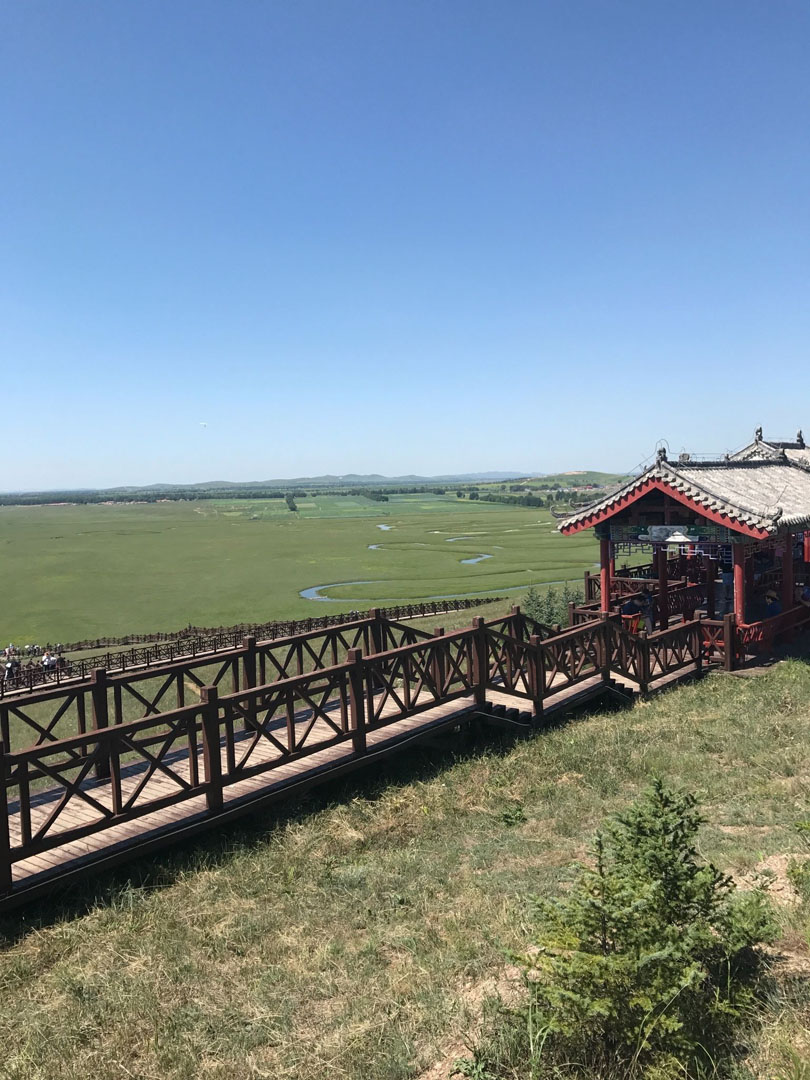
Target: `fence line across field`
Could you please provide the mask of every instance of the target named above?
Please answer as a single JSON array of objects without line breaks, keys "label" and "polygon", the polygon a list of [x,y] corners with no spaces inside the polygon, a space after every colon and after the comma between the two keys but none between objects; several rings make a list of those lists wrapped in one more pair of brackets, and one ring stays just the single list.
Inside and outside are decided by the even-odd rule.
[{"label": "fence line across field", "polygon": [[[70,661],[65,665],[48,669],[37,666],[20,668],[16,674],[9,675],[0,669],[0,697],[16,691],[25,691],[44,684],[60,685],[70,680],[87,679],[96,668],[103,668],[109,672],[152,666],[185,657],[221,652],[238,648],[246,635],[263,640],[279,638],[342,625],[369,617],[371,613],[354,611],[297,620],[275,620],[264,623],[247,623],[217,628],[189,628],[176,634],[131,635],[121,639],[105,638],[59,645],[62,653],[111,644],[130,644],[139,640],[151,643],[143,647],[104,653]],[[502,601],[504,597],[489,597],[449,599],[430,603],[410,604],[371,610],[396,620],[428,617],[456,611],[468,610],[486,604]]]}]

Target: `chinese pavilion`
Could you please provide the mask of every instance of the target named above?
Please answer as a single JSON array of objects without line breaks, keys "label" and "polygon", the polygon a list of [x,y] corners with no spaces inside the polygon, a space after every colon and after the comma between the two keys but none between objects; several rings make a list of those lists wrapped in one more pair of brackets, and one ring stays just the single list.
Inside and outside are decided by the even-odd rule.
[{"label": "chinese pavilion", "polygon": [[659,449],[654,464],[607,496],[564,519],[558,527],[566,536],[593,527],[600,542],[600,575],[598,590],[602,613],[615,612],[628,590],[628,577],[640,582],[633,569],[616,573],[617,556],[636,558],[643,553],[652,554],[652,563],[640,576],[649,580],[656,597],[656,620],[660,630],[666,629],[674,613],[684,614],[684,605],[674,603],[673,590],[691,584],[695,611],[714,619],[718,596],[739,627],[761,626],[773,620],[767,640],[810,617],[810,608],[803,603],[800,586],[810,579],[810,453],[799,430],[794,441],[765,441],[760,427],[751,443],[739,451],[715,460],[698,460],[685,453],[670,462],[665,451]]}]

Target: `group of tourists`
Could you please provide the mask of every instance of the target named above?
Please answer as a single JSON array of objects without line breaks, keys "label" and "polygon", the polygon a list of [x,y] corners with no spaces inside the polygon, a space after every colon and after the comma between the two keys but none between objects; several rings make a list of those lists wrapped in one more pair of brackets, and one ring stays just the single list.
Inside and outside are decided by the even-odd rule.
[{"label": "group of tourists", "polygon": [[62,643],[52,646],[49,642],[44,648],[36,644],[31,644],[19,647],[10,642],[4,649],[0,650],[2,654],[2,663],[0,663],[0,681],[21,685],[30,681],[38,682],[46,680],[50,674],[57,672],[68,673],[70,669],[70,663],[63,653]]},{"label": "group of tourists", "polygon": [[[620,613],[634,631],[642,627],[650,634],[654,628],[657,609],[655,594],[650,586],[645,586],[636,594],[628,598],[620,607]],[[715,617],[720,618],[734,611],[734,577],[732,564],[719,563],[715,583]],[[773,618],[783,613],[783,603],[779,592],[774,587],[767,587],[764,592],[760,591],[758,601],[754,600],[753,606],[757,609],[751,616],[758,618]],[[796,584],[793,603],[810,607],[810,579]],[[763,576],[755,571],[754,578],[755,584],[759,584]]]},{"label": "group of tourists", "polygon": [[44,647],[37,644],[27,644],[24,646],[15,646],[12,642],[2,650],[2,654],[6,660],[15,657],[20,658],[24,657],[29,658],[42,656],[47,654],[56,655],[63,655],[65,646],[61,642],[54,645],[48,643]]}]

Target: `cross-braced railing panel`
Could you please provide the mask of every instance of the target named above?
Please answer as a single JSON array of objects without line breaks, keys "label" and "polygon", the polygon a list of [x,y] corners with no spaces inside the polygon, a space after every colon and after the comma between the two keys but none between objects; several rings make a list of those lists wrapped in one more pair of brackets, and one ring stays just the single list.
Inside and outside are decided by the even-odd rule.
[{"label": "cross-braced railing panel", "polygon": [[435,704],[440,698],[439,683],[435,673],[434,661],[441,649],[432,642],[403,648],[394,652],[370,658],[365,664],[367,712],[367,727],[372,728],[383,726],[430,704]]},{"label": "cross-braced railing panel", "polygon": [[316,752],[350,737],[348,702],[348,672],[345,666],[316,672],[229,697],[220,702],[221,715],[220,724],[225,754],[224,783],[231,783],[275,766]]},{"label": "cross-braced railing panel", "polygon": [[475,688],[475,679],[473,646],[473,637],[468,631],[444,636],[445,651],[443,655],[441,694],[444,699],[471,694]]},{"label": "cross-braced railing panel", "polygon": [[312,672],[344,662],[349,649],[361,647],[366,652],[369,648],[369,622],[365,621],[317,631],[292,638],[262,642],[257,645],[259,684],[263,685]]},{"label": "cross-braced railing panel", "polygon": [[701,624],[701,630],[703,638],[704,656],[708,659],[716,659],[725,663],[728,646],[734,647],[733,641],[729,642],[727,638],[735,636],[735,629],[727,624],[723,619],[715,620],[702,619]]},{"label": "cross-braced railing panel", "polygon": [[23,700],[7,699],[0,702],[0,738],[6,747],[24,747],[34,745],[47,745],[68,736],[85,732],[90,725],[92,710],[88,697],[87,687],[58,691],[44,691]]},{"label": "cross-braced railing panel", "polygon": [[644,641],[636,635],[628,632],[621,627],[614,623],[605,623],[608,628],[606,635],[606,642],[609,649],[609,664],[612,671],[629,678],[640,685],[644,685],[648,679],[645,664]]},{"label": "cross-braced railing panel", "polygon": [[532,684],[531,672],[539,654],[537,647],[511,637],[487,625],[486,636],[488,656],[488,669],[487,686],[528,698],[537,698],[537,693]]},{"label": "cross-braced railing panel", "polygon": [[702,655],[702,634],[699,621],[693,621],[648,637],[646,643],[649,650],[649,671],[651,679],[657,679],[687,666],[700,663]]},{"label": "cross-braced railing panel", "polygon": [[363,665],[367,710],[366,724],[370,728],[379,727],[469,693],[473,686],[472,661],[469,643],[474,637],[474,631],[467,630],[432,638],[382,654],[365,658]]},{"label": "cross-braced railing panel", "polygon": [[539,648],[544,664],[544,692],[551,694],[599,673],[605,664],[605,651],[606,621],[588,623],[540,643]]},{"label": "cross-braced railing panel", "polygon": [[[69,738],[14,754],[3,782],[8,808],[9,838],[12,858],[28,857],[177,802],[200,793],[199,706],[154,718],[150,718]],[[32,777],[48,778],[49,788],[35,793],[31,790]]]}]

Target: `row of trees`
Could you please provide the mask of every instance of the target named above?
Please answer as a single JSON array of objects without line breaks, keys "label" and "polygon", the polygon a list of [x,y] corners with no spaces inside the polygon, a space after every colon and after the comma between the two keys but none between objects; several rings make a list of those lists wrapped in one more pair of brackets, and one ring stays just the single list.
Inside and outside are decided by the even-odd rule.
[{"label": "row of trees", "polygon": [[[359,485],[354,487],[332,488],[328,487],[287,489],[254,487],[210,488],[184,488],[137,490],[38,492],[5,494],[0,496],[0,506],[17,506],[51,504],[150,503],[169,501],[194,501],[215,499],[246,500],[300,498],[326,496],[354,497],[359,495],[375,502],[388,502],[391,494],[423,494],[446,495],[448,488],[433,485],[387,486],[368,488]],[[528,491],[520,485],[502,485],[500,489],[471,485],[456,488],[456,497],[528,507],[549,507],[559,503],[575,505],[571,492],[564,489],[551,490],[545,497],[537,488]],[[589,493],[586,502],[593,500],[594,494]]]},{"label": "row of trees", "polygon": [[162,490],[73,491],[14,493],[0,495],[0,506],[51,505],[57,504],[152,503],[167,501],[194,501],[216,499],[243,500],[274,499],[287,499],[289,495],[298,498],[325,496],[355,497],[359,495],[377,502],[388,502],[390,494],[446,494],[446,488],[426,485],[414,486],[394,486],[379,488],[367,488],[359,486],[338,489],[326,487],[308,489],[300,488],[290,491],[285,489],[253,487],[211,488],[177,488]]}]

